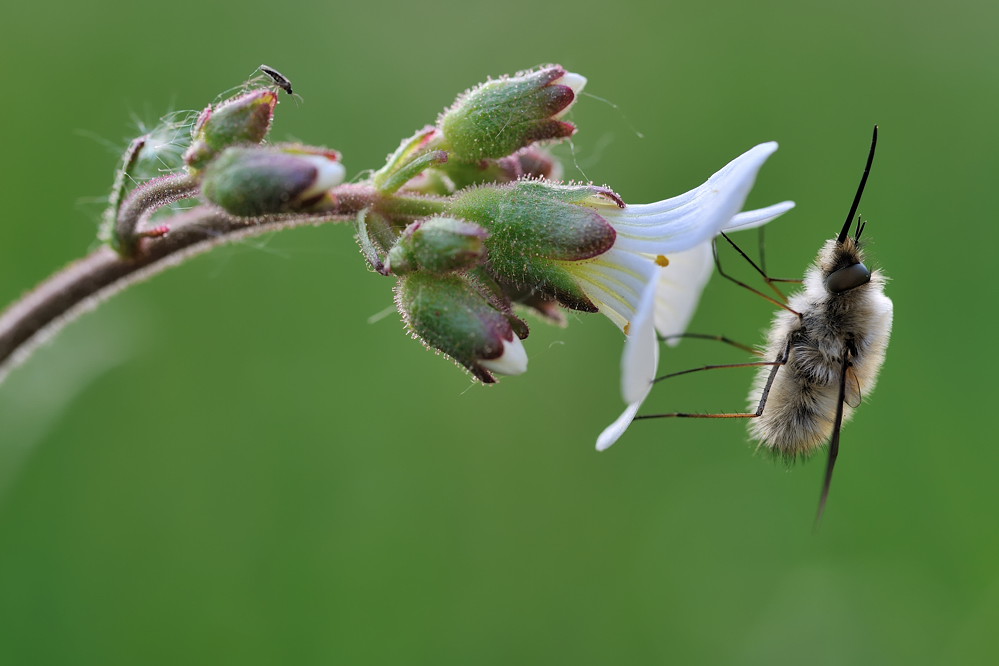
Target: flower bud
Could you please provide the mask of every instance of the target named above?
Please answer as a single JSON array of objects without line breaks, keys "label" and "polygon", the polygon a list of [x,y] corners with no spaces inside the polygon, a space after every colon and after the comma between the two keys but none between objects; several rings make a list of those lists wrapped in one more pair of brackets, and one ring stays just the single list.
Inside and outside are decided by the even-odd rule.
[{"label": "flower bud", "polygon": [[192,129],[192,144],[184,156],[185,162],[193,169],[203,168],[207,162],[227,147],[239,144],[259,144],[264,138],[269,130],[277,100],[276,92],[268,90],[256,90],[227,100],[214,109],[210,106],[203,110]]},{"label": "flower bud", "polygon": [[234,215],[249,217],[308,209],[326,196],[328,190],[342,182],[345,172],[336,152],[297,146],[279,147],[229,147],[205,168],[202,180],[202,194],[210,201]]},{"label": "flower bud", "polygon": [[505,157],[534,142],[566,138],[576,131],[572,124],[559,120],[567,111],[586,82],[585,77],[567,72],[558,65],[549,65],[534,71],[525,72],[481,84],[458,98],[453,106],[442,115],[438,124],[446,146],[455,160],[468,163]]},{"label": "flower bud", "polygon": [[385,268],[390,273],[401,275],[417,270],[440,273],[471,267],[485,259],[484,239],[489,235],[482,227],[454,218],[443,217],[418,221],[409,225],[388,254]]},{"label": "flower bud", "polygon": [[526,338],[526,326],[512,315],[497,310],[468,275],[457,273],[439,275],[423,272],[414,272],[400,278],[396,291],[396,304],[411,332],[428,346],[439,350],[467,369],[484,383],[496,382],[493,374],[521,374],[527,370],[527,357],[523,346],[511,323],[511,318],[517,321]]},{"label": "flower bud", "polygon": [[596,308],[564,266],[566,262],[589,260],[602,254],[614,246],[616,231],[591,205],[596,201],[618,205],[616,195],[605,189],[589,186],[568,186],[542,181],[522,180],[504,185],[482,186],[458,192],[450,200],[447,213],[479,224],[490,233],[486,243],[490,270],[498,279],[515,287],[538,292],[573,309],[593,312]]},{"label": "flower bud", "polygon": [[506,183],[525,178],[557,180],[561,177],[562,169],[557,160],[547,151],[535,145],[531,145],[503,158],[496,160],[481,160],[475,163],[467,163],[451,160],[434,166],[432,170],[446,175],[453,186],[446,194],[473,185],[492,183]]},{"label": "flower bud", "polygon": [[535,146],[530,146],[505,159],[516,159],[520,168],[522,177],[532,179],[544,179],[556,181],[562,179],[562,165],[548,150]]}]

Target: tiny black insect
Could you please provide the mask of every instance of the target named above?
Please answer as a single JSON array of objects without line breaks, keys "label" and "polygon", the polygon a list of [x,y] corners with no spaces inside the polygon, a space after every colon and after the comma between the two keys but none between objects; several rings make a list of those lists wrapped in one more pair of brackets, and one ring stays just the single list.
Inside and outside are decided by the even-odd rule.
[{"label": "tiny black insect", "polygon": [[269,77],[273,82],[276,85],[283,90],[289,95],[294,95],[291,82],[283,75],[275,69],[263,64],[259,66],[259,70]]}]

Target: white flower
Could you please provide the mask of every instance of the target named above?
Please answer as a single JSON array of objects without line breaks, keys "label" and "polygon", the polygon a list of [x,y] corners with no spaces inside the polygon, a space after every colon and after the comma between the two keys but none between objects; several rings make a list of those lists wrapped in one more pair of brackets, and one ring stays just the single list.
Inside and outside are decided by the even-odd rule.
[{"label": "white flower", "polygon": [[793,201],[739,214],[762,164],[777,148],[775,141],[756,146],[728,164],[697,188],[679,196],[653,204],[618,207],[611,202],[594,205],[617,233],[613,248],[591,260],[567,266],[587,296],[628,336],[622,358],[622,395],[628,406],[624,413],[599,436],[597,450],[605,450],[623,434],[651,389],[658,362],[657,330],[664,336],[683,332],[693,314],[698,299],[712,271],[711,240],[722,231],[751,228],[768,222],[794,206]]}]

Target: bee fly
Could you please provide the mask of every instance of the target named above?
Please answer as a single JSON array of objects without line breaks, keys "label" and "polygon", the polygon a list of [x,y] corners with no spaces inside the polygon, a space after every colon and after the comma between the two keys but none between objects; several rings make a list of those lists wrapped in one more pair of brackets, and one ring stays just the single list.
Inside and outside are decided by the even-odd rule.
[{"label": "bee fly", "polygon": [[[809,456],[829,440],[829,453],[815,524],[820,522],[827,499],[839,447],[841,426],[873,389],[886,352],[892,325],[892,301],[882,292],[887,279],[879,269],[867,269],[860,239],[865,227],[858,215],[854,236],[849,234],[873,161],[878,133],[875,127],[867,163],[849,213],[839,235],[825,243],[803,281],[771,279],[730,240],[723,235],[784,300],[772,282],[802,282],[804,289],[791,295],[785,305],[723,273],[715,249],[715,261],[721,275],[780,306],[760,355],[775,360],[699,368],[660,377],[656,381],[699,370],[727,367],[760,367],[749,397],[751,413],[713,414],[677,413],[640,416],[636,419],[672,417],[753,419],[749,424],[751,436],[770,452],[789,461],[800,455]],[[689,334],[675,337],[709,337],[742,347],[722,337]]]}]

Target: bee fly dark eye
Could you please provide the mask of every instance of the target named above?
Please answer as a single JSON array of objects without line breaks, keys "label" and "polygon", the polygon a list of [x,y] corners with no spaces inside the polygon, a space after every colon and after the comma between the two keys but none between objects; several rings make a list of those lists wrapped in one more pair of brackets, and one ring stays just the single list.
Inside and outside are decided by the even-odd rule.
[{"label": "bee fly dark eye", "polygon": [[842,293],[853,289],[868,283],[871,278],[871,272],[861,263],[857,263],[837,270],[831,273],[825,280],[825,286],[827,290],[832,293]]}]

